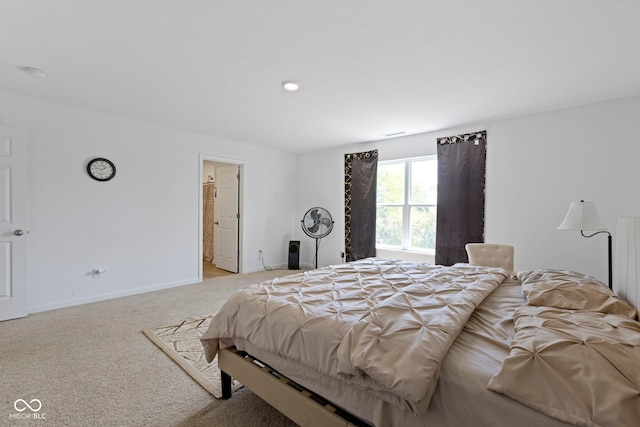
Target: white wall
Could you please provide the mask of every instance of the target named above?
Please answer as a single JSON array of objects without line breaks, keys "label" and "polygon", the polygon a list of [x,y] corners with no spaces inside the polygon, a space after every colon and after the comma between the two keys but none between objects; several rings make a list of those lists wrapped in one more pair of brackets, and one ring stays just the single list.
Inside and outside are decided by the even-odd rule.
[{"label": "white wall", "polygon": [[615,246],[616,218],[623,216],[640,216],[640,170],[637,165],[640,158],[640,146],[637,136],[637,125],[640,119],[640,96],[496,122],[488,126],[487,218],[486,229],[489,238],[496,241],[513,241],[516,245],[516,268],[527,269],[546,267],[578,270],[607,282],[607,239],[603,234],[586,239],[577,231],[556,230],[567,212],[570,201],[589,200],[595,202],[602,220],[612,234]]},{"label": "white wall", "polygon": [[[191,133],[0,92],[0,125],[26,129],[29,137],[28,256],[28,308],[31,312],[190,283],[197,282],[200,264],[198,250],[200,220],[198,208],[200,154],[241,162],[245,166],[242,185],[243,221],[241,264],[243,273],[263,269],[257,250],[263,249],[267,266],[285,267],[288,240],[301,240],[301,265],[312,265],[314,242],[300,229],[300,220],[308,208],[321,205],[333,213],[334,231],[321,242],[318,266],[338,263],[344,247],[344,209],[343,154],[379,148],[381,160],[436,154],[436,137],[486,129],[488,133],[486,223],[486,240],[516,245],[516,269],[569,268],[606,280],[606,237],[582,238],[578,232],[556,230],[572,200],[595,200],[602,218],[612,232],[619,216],[640,216],[640,199],[638,195],[640,146],[637,139],[636,123],[640,121],[640,96],[545,113],[459,127],[442,131],[360,144],[296,156],[247,144]],[[86,162],[96,155],[112,159],[117,167],[117,178],[104,184],[91,180],[85,172]],[[104,267],[108,272],[98,280],[89,275],[93,267]]]},{"label": "white wall", "polygon": [[[589,239],[581,237],[579,232],[557,230],[571,202],[582,199],[594,201],[603,220],[610,231],[615,232],[616,221],[619,216],[640,216],[640,169],[638,165],[640,154],[637,125],[640,120],[640,96],[491,122],[473,124],[437,132],[365,143],[298,156],[296,215],[300,218],[308,206],[317,205],[328,207],[336,222],[334,230],[322,243],[319,266],[339,262],[339,253],[344,250],[344,222],[343,157],[345,153],[378,149],[381,160],[430,155],[436,153],[436,138],[486,129],[488,133],[485,241],[515,244],[516,255],[515,266],[518,270],[542,268],[566,268],[592,275],[606,282],[607,278],[606,236],[599,235]],[[309,239],[298,229],[297,234],[302,241],[301,262],[310,263],[313,250]]]},{"label": "white wall", "polygon": [[[236,160],[244,164],[244,180],[241,186],[244,208],[241,263],[243,273],[262,269],[257,254],[261,248],[267,257],[278,255],[277,262],[285,264],[287,245],[295,226],[294,207],[295,156],[242,143],[195,134],[0,92],[0,125],[27,129],[29,141],[28,250],[28,311],[33,312],[194,282],[198,280],[200,262],[198,252],[200,219],[198,198],[200,186],[200,154]],[[101,183],[88,178],[85,170],[87,161],[94,156],[108,157],[117,165],[117,175],[112,181]],[[103,267],[108,271],[99,279],[93,279],[90,273],[93,267]]]}]

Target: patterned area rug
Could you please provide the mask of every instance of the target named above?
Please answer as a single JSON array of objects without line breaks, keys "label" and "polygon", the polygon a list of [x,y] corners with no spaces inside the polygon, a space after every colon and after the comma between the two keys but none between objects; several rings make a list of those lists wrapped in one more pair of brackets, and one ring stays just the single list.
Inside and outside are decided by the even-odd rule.
[{"label": "patterned area rug", "polygon": [[[203,348],[199,339],[208,326],[214,316],[214,312],[206,315],[188,318],[175,324],[161,327],[144,329],[143,333],[165,353],[187,372],[191,377],[216,398],[222,398],[220,375],[216,357],[210,364],[206,361]],[[233,392],[242,385],[234,380],[232,386]]]}]

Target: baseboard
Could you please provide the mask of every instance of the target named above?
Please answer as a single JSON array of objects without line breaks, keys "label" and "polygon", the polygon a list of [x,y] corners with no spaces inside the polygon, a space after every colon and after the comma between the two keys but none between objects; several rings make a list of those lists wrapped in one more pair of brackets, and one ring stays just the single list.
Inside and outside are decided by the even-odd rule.
[{"label": "baseboard", "polygon": [[80,305],[134,295],[171,288],[199,283],[202,281],[197,278],[193,278],[188,280],[154,285],[115,292],[91,296],[91,297],[80,298],[57,302],[52,304],[45,304],[33,306],[27,308],[28,314],[36,313]]}]

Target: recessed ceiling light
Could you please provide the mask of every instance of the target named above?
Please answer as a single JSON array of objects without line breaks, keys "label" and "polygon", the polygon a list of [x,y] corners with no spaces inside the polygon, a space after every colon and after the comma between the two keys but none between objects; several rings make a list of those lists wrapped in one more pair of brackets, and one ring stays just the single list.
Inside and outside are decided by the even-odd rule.
[{"label": "recessed ceiling light", "polygon": [[281,83],[284,89],[288,91],[295,91],[299,90],[300,86],[301,86],[299,82],[288,80]]},{"label": "recessed ceiling light", "polygon": [[46,73],[42,70],[38,68],[26,66],[17,67],[18,69],[26,74],[31,77],[36,78],[44,78],[46,77]]}]

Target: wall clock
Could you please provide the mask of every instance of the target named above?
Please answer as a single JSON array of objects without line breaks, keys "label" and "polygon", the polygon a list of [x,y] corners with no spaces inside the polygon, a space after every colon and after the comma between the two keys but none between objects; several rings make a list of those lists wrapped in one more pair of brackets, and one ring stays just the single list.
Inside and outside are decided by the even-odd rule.
[{"label": "wall clock", "polygon": [[98,181],[107,181],[111,179],[115,176],[116,172],[116,168],[113,162],[107,159],[103,158],[95,158],[90,160],[87,166],[87,171],[90,176],[94,179]]}]

